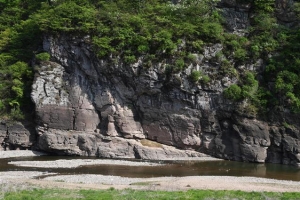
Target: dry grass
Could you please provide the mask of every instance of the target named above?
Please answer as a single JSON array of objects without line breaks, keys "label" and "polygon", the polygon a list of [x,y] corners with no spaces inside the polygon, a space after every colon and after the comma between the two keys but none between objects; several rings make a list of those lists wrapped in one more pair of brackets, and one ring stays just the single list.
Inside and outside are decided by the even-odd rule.
[{"label": "dry grass", "polygon": [[163,145],[157,142],[146,139],[143,139],[140,141],[143,146],[152,147],[159,148],[163,148]]}]

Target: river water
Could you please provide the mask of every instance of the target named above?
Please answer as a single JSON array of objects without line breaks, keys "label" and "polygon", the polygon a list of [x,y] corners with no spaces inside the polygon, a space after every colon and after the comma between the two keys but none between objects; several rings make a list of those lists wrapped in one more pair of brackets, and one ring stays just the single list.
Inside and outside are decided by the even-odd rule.
[{"label": "river water", "polygon": [[[18,170],[27,171],[41,171],[54,172],[62,174],[94,174],[111,175],[127,177],[150,177],[173,176],[179,177],[184,176],[199,176],[203,175],[207,176],[211,175],[222,176],[247,176],[278,179],[281,180],[287,180],[300,181],[300,169],[293,166],[274,164],[268,164],[246,163],[230,161],[191,161],[173,162],[169,161],[159,162],[166,164],[159,166],[128,166],[106,165],[102,165],[84,166],[76,168],[67,169],[45,168],[21,167],[8,164],[9,161],[19,161],[23,160],[30,161],[48,161],[62,159],[91,159],[91,157],[73,157],[42,156],[38,157],[28,157],[18,158],[0,159],[0,171],[14,171]],[[93,158],[97,160],[101,158]],[[139,161],[138,159],[133,161]]]}]

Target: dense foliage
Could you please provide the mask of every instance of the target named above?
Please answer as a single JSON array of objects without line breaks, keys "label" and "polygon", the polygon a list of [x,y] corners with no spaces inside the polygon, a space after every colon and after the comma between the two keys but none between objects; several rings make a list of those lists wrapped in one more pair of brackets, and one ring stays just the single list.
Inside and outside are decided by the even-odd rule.
[{"label": "dense foliage", "polygon": [[30,100],[29,93],[33,75],[32,70],[29,64],[40,42],[41,34],[37,25],[34,21],[29,19],[30,15],[40,8],[41,1],[33,0],[0,0],[0,80],[0,114],[4,117],[20,119],[24,117],[21,110],[26,105],[30,105]]},{"label": "dense foliage", "polygon": [[[50,59],[49,54],[39,51],[43,34],[58,34],[65,33],[82,36],[89,35],[96,54],[101,58],[110,60],[114,62],[121,60],[126,64],[130,64],[142,58],[145,67],[149,67],[158,62],[165,63],[168,74],[180,72],[191,64],[196,64],[194,54],[201,54],[206,46],[217,43],[223,44],[224,49],[213,58],[219,65],[219,74],[223,76],[236,77],[239,81],[224,91],[224,96],[236,102],[246,101],[258,110],[267,111],[266,107],[285,106],[296,112],[300,112],[300,96],[299,67],[300,63],[299,42],[300,36],[299,29],[282,27],[278,25],[275,15],[276,11],[274,1],[246,0],[239,0],[239,3],[252,4],[254,16],[251,20],[251,27],[245,36],[226,33],[222,16],[216,6],[218,0],[181,0],[176,5],[167,0],[57,0],[0,0],[0,109],[1,115],[16,118],[22,117],[21,111],[29,104],[29,94],[31,82],[33,78],[32,60],[45,61]],[[238,70],[237,66],[257,61],[261,57],[268,65],[262,77],[258,81],[255,73]],[[189,77],[192,84],[208,84],[213,78],[199,71],[193,71]],[[299,6],[296,2],[295,7],[295,16],[299,16]],[[275,82],[274,87],[270,87],[270,82]]]}]

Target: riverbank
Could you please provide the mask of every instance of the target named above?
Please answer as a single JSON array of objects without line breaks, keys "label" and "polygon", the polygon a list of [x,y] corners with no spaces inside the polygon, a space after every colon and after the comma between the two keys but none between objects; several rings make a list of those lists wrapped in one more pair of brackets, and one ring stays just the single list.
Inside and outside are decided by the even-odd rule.
[{"label": "riverbank", "polygon": [[[150,166],[164,165],[163,163],[143,162],[118,160],[98,159],[78,159],[74,160],[37,161],[12,161],[8,163],[21,166],[34,167],[36,171],[4,171],[0,172],[0,184],[6,188],[13,188],[20,184],[23,187],[54,188],[77,189],[95,189],[95,190],[112,188],[119,189],[157,190],[170,191],[178,191],[194,189],[205,190],[230,190],[253,191],[286,192],[300,192],[300,181],[288,181],[262,178],[248,177],[224,176],[196,176],[174,177],[137,178],[132,178],[116,176],[93,174],[65,174],[42,172],[37,169],[42,168],[63,168],[67,169],[71,168],[75,168],[79,166],[95,165],[122,165],[126,167],[137,166]],[[10,153],[13,157],[21,156],[44,155],[36,152],[24,151],[21,152],[15,151],[9,152],[0,152],[0,156],[7,158]]]},{"label": "riverbank", "polygon": [[24,188],[28,187],[29,188],[35,187],[42,188],[53,188],[76,189],[92,189],[96,190],[113,188],[118,189],[156,190],[167,191],[181,191],[193,189],[204,190],[234,190],[263,192],[261,191],[270,192],[300,192],[300,182],[292,181],[286,181],[270,179],[249,177],[239,177],[217,176],[200,176],[178,177],[168,177],[146,178],[133,178],[114,176],[95,175],[91,174],[69,175],[63,175],[34,171],[11,171],[7,172],[0,172],[0,184],[6,186],[6,188],[13,188],[20,184]]}]

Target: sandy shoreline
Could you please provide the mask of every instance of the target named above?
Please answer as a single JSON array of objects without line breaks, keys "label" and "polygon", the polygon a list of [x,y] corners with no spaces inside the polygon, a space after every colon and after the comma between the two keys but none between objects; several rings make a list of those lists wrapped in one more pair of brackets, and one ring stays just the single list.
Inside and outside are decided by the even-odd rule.
[{"label": "sandy shoreline", "polygon": [[[134,189],[157,190],[164,190],[173,191],[178,190],[199,189],[222,190],[262,191],[285,192],[300,192],[300,182],[296,181],[288,181],[262,178],[248,177],[220,176],[198,176],[176,177],[139,178],[131,178],[125,177],[90,174],[70,175],[63,175],[52,173],[42,172],[38,171],[14,171],[0,172],[0,184],[1,188],[14,187],[21,185],[23,188],[30,187],[78,189],[107,189],[111,187],[118,189],[130,188]],[[22,166],[41,167],[45,167],[68,168],[94,164],[107,164],[133,166],[151,166],[162,165],[158,163],[126,161],[121,160],[95,159],[77,159],[75,160],[41,161],[15,161],[9,163]],[[43,155],[38,152],[24,151],[20,152],[0,152],[0,158],[16,157],[25,156],[34,156]]]}]

